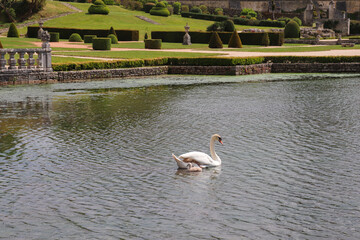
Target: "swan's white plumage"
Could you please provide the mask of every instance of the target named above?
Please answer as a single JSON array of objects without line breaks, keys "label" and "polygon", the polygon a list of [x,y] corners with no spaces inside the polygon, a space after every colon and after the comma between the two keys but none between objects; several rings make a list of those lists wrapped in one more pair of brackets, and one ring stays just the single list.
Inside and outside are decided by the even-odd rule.
[{"label": "swan's white plumage", "polygon": [[221,160],[215,152],[214,147],[214,143],[217,139],[222,144],[222,140],[220,136],[216,134],[215,134],[211,137],[210,142],[210,152],[211,156],[205,153],[196,151],[190,152],[183,154],[178,157],[176,157],[173,153],[172,155],[175,160],[176,161],[179,168],[187,168],[187,164],[190,163],[194,163],[198,165],[203,168],[206,167],[213,167],[221,165]]}]

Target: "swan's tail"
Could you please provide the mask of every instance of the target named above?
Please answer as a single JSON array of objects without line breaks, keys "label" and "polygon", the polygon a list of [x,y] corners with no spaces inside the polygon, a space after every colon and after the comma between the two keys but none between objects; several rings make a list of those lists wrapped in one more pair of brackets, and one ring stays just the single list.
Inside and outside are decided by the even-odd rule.
[{"label": "swan's tail", "polygon": [[172,156],[176,162],[179,168],[183,168],[181,169],[187,168],[188,163],[186,163],[181,160],[172,153]]}]

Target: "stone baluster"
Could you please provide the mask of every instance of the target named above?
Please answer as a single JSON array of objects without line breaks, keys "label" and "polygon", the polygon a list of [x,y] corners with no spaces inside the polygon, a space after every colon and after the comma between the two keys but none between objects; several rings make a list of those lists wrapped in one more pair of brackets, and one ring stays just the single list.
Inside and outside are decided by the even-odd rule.
[{"label": "stone baluster", "polygon": [[35,68],[35,64],[34,53],[33,51],[29,51],[28,54],[29,58],[28,56],[27,63],[28,66],[26,67],[29,69],[33,69]]},{"label": "stone baluster", "polygon": [[24,51],[19,51],[18,54],[19,54],[19,58],[17,62],[18,62],[18,69],[26,69],[26,61],[24,57],[24,56],[26,52]]},{"label": "stone baluster", "polygon": [[9,58],[8,62],[9,68],[7,69],[14,69],[18,68],[16,66],[16,61],[15,56],[16,52],[9,52]]},{"label": "stone baluster", "polygon": [[6,60],[5,58],[6,52],[2,52],[1,50],[0,55],[0,70],[6,70]]},{"label": "stone baluster", "polygon": [[42,51],[38,51],[37,54],[38,54],[37,63],[37,68],[39,69],[43,69],[43,53]]}]

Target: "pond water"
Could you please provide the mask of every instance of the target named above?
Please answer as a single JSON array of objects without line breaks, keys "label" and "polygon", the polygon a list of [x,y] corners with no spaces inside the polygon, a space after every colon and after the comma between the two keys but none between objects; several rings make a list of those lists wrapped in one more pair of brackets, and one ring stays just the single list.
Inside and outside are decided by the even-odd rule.
[{"label": "pond water", "polygon": [[[171,76],[32,86],[2,87],[0,92],[0,238],[14,239],[360,239],[360,75],[327,75],[275,74],[237,77],[189,76]],[[209,152],[209,137],[215,133],[222,135],[224,145],[216,144],[216,150],[223,162],[222,167],[207,169],[200,173],[189,173],[178,170],[171,153],[178,155],[193,150]],[[269,79],[275,82],[255,82]]]}]

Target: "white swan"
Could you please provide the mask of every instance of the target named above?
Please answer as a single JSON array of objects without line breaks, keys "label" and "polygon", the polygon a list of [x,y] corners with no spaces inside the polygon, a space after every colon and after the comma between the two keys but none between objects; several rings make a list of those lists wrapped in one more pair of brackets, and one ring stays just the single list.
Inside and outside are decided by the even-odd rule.
[{"label": "white swan", "polygon": [[176,157],[173,153],[172,155],[178,166],[178,167],[183,169],[188,168],[188,163],[193,163],[197,164],[200,168],[211,167],[220,166],[221,164],[221,160],[217,154],[215,153],[214,146],[215,141],[219,141],[222,145],[222,138],[217,134],[213,134],[210,140],[210,153],[211,157],[208,155],[202,152],[190,152],[183,154],[178,157]]}]

